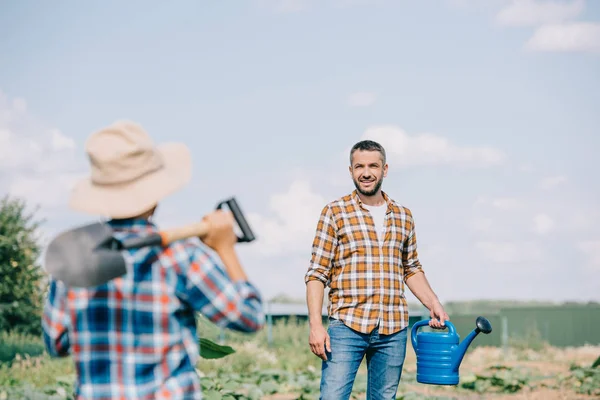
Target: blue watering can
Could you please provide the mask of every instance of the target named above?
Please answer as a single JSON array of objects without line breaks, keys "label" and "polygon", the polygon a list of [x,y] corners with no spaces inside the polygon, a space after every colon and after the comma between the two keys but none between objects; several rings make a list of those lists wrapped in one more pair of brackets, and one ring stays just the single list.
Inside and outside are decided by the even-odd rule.
[{"label": "blue watering can", "polygon": [[480,316],[476,320],[476,328],[460,343],[460,339],[453,324],[449,321],[445,321],[445,324],[448,329],[448,333],[424,332],[416,333],[419,327],[428,325],[429,320],[423,320],[416,322],[413,326],[411,333],[411,342],[417,358],[417,382],[426,384],[443,385],[457,385],[459,382],[459,375],[458,370],[464,356],[468,347],[474,338],[481,332],[488,334],[492,331],[491,323],[485,318]]}]

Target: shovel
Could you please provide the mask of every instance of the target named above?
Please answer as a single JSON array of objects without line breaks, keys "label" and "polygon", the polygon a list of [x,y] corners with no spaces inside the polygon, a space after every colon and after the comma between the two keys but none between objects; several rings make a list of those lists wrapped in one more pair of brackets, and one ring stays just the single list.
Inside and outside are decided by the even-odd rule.
[{"label": "shovel", "polygon": [[[208,226],[203,221],[123,241],[117,240],[111,227],[107,223],[96,222],[63,232],[54,238],[47,247],[45,258],[45,269],[54,278],[71,287],[91,287],[100,285],[127,273],[127,264],[121,250],[153,246],[166,246],[177,240],[193,237],[203,238],[208,231]],[[226,205],[232,213],[242,234],[238,238],[238,242],[254,242],[255,237],[234,197],[218,203],[217,210]]]}]

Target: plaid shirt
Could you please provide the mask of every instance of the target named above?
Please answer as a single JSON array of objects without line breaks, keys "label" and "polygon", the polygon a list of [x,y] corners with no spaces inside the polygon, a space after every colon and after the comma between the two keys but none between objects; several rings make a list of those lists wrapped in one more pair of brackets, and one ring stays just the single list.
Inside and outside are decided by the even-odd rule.
[{"label": "plaid shirt", "polygon": [[[165,248],[150,247],[124,252],[131,263],[131,271],[126,275],[94,288],[68,288],[59,281],[51,280],[42,320],[46,348],[52,356],[73,356],[77,374],[75,398],[96,399],[202,399],[201,386],[195,366],[199,358],[199,350],[195,312],[202,313],[219,326],[246,332],[257,331],[264,323],[261,299],[257,290],[249,282],[232,282],[219,262],[203,244],[190,239],[176,242]],[[115,236],[120,239],[158,230],[153,224],[145,220],[109,222],[116,230]]]},{"label": "plaid shirt", "polygon": [[404,284],[407,279],[422,269],[418,258],[414,222],[410,210],[399,205],[383,193],[387,206],[385,218],[385,235],[381,248],[373,220],[368,210],[364,208],[356,190],[351,193],[328,204],[322,209],[313,242],[311,262],[305,277],[305,283],[315,279],[330,286],[328,312],[330,317],[340,320],[353,329],[367,334],[378,326],[380,334],[388,334],[396,332],[408,326],[408,308],[404,292]]}]

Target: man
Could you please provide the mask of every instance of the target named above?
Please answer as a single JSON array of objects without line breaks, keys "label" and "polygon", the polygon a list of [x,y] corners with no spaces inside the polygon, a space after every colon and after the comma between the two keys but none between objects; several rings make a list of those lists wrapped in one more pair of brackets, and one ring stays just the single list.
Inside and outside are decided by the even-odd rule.
[{"label": "man", "polygon": [[[313,353],[322,359],[321,400],[343,400],[349,398],[357,371],[365,355],[367,360],[368,376],[367,399],[394,399],[401,376],[406,349],[408,318],[408,310],[404,292],[405,283],[431,313],[430,326],[441,329],[449,318],[429,284],[418,258],[414,223],[410,210],[396,203],[381,188],[388,169],[384,147],[374,141],[367,140],[356,143],[351,149],[349,170],[356,189],[352,193],[331,202],[322,209],[313,242],[310,266],[305,276],[310,325],[309,345]],[[321,313],[325,288],[329,285],[329,324],[327,332],[323,327]]]},{"label": "man", "polygon": [[[51,279],[43,316],[43,336],[48,352],[53,356],[73,356],[77,377],[74,396],[79,399],[202,399],[200,382],[195,366],[199,357],[195,312],[201,312],[217,325],[239,331],[254,332],[262,327],[264,319],[260,294],[248,281],[234,249],[237,238],[233,229],[233,219],[230,213],[215,211],[203,217],[211,229],[201,243],[198,239],[180,240],[164,248],[158,246],[127,251],[125,255],[133,267],[126,275],[94,288],[69,288],[59,281]],[[70,204],[73,209],[107,218],[119,240],[158,231],[152,217],[159,201],[187,184],[191,176],[191,158],[186,145],[174,143],[156,147],[141,125],[121,120],[91,135],[85,146],[91,165],[91,176],[78,183],[72,192]]]}]

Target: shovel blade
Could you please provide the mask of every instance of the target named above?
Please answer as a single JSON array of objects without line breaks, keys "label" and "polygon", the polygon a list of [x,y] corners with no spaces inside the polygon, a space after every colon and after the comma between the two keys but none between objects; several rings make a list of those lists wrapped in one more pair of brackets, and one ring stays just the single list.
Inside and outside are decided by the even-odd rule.
[{"label": "shovel blade", "polygon": [[118,242],[113,236],[113,232],[109,225],[99,222],[82,226],[62,233],[52,240],[48,246],[45,258],[45,269],[53,277],[71,287],[91,287],[101,285],[117,277],[124,275],[127,271],[126,263],[119,249]]}]

